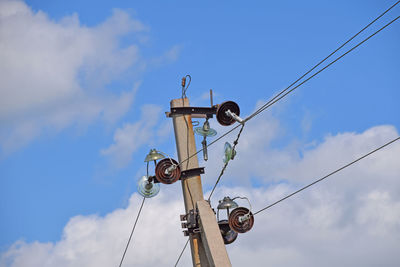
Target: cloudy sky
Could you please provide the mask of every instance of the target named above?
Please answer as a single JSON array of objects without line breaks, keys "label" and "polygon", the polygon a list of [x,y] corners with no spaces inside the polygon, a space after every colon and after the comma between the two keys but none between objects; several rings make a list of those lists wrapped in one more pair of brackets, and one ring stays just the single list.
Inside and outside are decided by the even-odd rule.
[{"label": "cloudy sky", "polygon": [[[136,191],[137,180],[145,173],[144,157],[151,147],[176,156],[172,122],[163,113],[169,109],[170,100],[181,96],[180,79],[188,73],[193,77],[187,93],[192,105],[209,106],[208,90],[214,89],[214,103],[232,100],[238,103],[244,118],[289,84],[397,1],[341,1],[228,1],[192,3],[187,1],[154,1],[145,4],[128,1],[22,1],[0,0],[0,266],[118,266],[141,201]],[[400,21],[396,21],[350,54],[247,123],[237,147],[237,156],[229,165],[212,199],[213,207],[225,196],[247,196],[256,211],[400,135],[400,87]],[[232,266],[400,266],[400,142],[397,142],[317,185],[257,215],[253,229],[227,247]],[[173,266],[186,240],[181,233],[179,214],[184,213],[180,183],[162,187],[160,194],[146,202],[125,260],[125,266]],[[222,152],[225,141],[234,141],[237,130],[209,148],[209,162],[199,161],[207,172],[202,177],[204,192],[208,195],[223,165]],[[400,14],[399,5],[347,46],[353,46]],[[190,254],[187,249],[179,266],[191,266]],[[218,125],[215,119],[209,123],[221,134],[231,128]],[[201,139],[197,136],[197,148],[201,147]]]}]

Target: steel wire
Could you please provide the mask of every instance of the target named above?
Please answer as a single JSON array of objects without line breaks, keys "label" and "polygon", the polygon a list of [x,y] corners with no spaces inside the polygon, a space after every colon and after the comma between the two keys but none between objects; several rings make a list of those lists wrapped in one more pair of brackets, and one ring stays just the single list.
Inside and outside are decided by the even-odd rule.
[{"label": "steel wire", "polygon": [[[275,96],[261,107],[254,112],[245,119],[246,122],[253,118],[268,108],[299,87],[335,63],[340,59],[371,38],[391,24],[397,20],[400,16],[397,17],[385,25],[362,41],[350,49],[327,65],[299,84],[295,87],[290,90],[288,89],[291,87],[320,65],[337,52],[362,32],[369,27],[389,11],[399,3],[400,1],[398,1],[390,7],[381,14],[362,29],[354,35],[344,43],[332,52],[326,57],[311,68],[311,69],[301,76],[294,82]],[[213,141],[206,146],[207,148],[215,143],[241,126],[242,125],[236,125],[235,127],[229,130]],[[203,151],[203,148],[183,160],[178,164],[180,165],[187,161],[191,158],[195,156],[199,153]],[[282,93],[287,92],[284,94]]]},{"label": "steel wire", "polygon": [[270,208],[283,201],[304,190],[310,187],[315,184],[320,182],[324,180],[332,175],[337,173],[342,170],[352,165],[361,160],[374,153],[395,142],[399,140],[400,138],[400,137],[398,137],[394,139],[375,149],[345,165],[328,174],[317,180],[301,188],[273,203],[261,209],[254,213],[254,215],[255,215],[265,210]]},{"label": "steel wire", "polygon": [[146,198],[144,196],[139,210],[133,227],[129,238],[126,246],[122,257],[120,262],[119,267],[121,267],[126,254],[128,248],[132,237],[138,221],[140,215]]}]

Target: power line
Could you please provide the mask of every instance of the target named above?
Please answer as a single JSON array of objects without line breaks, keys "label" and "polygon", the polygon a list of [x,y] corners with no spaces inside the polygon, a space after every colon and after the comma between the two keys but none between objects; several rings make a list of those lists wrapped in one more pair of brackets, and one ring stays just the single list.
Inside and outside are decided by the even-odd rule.
[{"label": "power line", "polygon": [[177,266],[181,258],[181,257],[183,254],[187,246],[190,239],[188,238],[179,256],[174,266],[175,267]]},{"label": "power line", "polygon": [[324,67],[315,73],[299,84],[293,88],[288,91],[284,94],[277,98],[275,97],[273,101],[269,101],[268,104],[265,104],[262,109],[260,109],[252,114],[245,120],[248,120],[254,117],[259,114],[266,109],[283,98],[290,93],[323,71],[329,67],[348,54],[368,40],[387,27],[398,19],[400,18],[400,16],[399,16],[394,19],[369,36],[359,43],[334,60]]},{"label": "power line", "polygon": [[[247,121],[251,119],[290,93],[320,73],[352,51],[375,35],[400,18],[400,15],[366,38],[362,41],[331,62],[327,65],[302,82],[290,90],[285,93],[286,94],[280,95],[284,92],[294,84],[301,79],[310,72],[323,62],[356,36],[387,12],[393,7],[399,3],[399,1],[392,6],[392,7],[387,10],[372,22],[365,27],[359,32],[340,47],[330,54],[330,55],[320,62],[309,71],[292,84],[287,88],[281,92],[266,104],[244,120]],[[225,164],[209,196],[208,201],[209,201],[227,166],[229,161],[225,163]],[[234,144],[233,151],[239,138],[245,124],[243,124],[241,129]],[[281,95],[280,97],[277,96]]]},{"label": "power line", "polygon": [[[374,23],[399,3],[400,1],[398,1],[375,19],[357,33],[309,70],[289,86],[274,97],[245,119],[245,122],[253,118],[275,103],[326,69],[348,54],[381,31],[400,18],[400,15],[366,38],[321,69],[299,84],[290,90],[288,89],[290,88],[319,66],[356,37],[362,32]],[[399,137],[361,157],[316,181],[302,188],[266,207],[254,213],[255,215],[267,209],[313,185],[342,170],[375,152],[400,139]],[[206,146],[179,163],[179,166],[205,149],[218,141],[241,126],[242,125],[237,125]],[[228,161],[224,166],[209,196],[208,201],[210,199],[227,166]],[[188,239],[175,265],[177,265],[188,243],[189,239]],[[241,129],[234,144],[234,149],[236,145],[244,126],[243,124]]]},{"label": "power line", "polygon": [[[400,140],[400,137],[398,137],[377,148],[360,157],[345,165],[334,171],[315,181],[286,196],[275,202],[253,213],[253,215],[255,215],[270,208],[283,201],[304,190],[312,186],[313,185],[322,181],[334,174],[335,174],[348,167],[365,158],[374,153],[399,140]],[[209,201],[215,188],[217,185],[227,165],[227,163],[226,163],[218,179],[212,191],[209,196],[208,201]],[[189,241],[189,239],[188,239],[179,256],[177,261],[174,266],[176,267],[180,259],[186,248]],[[242,127],[241,131],[244,128]],[[240,138],[240,133],[239,136]]]},{"label": "power line", "polygon": [[129,238],[124,252],[120,263],[119,266],[120,267],[121,267],[126,253],[128,248],[133,234],[139,217],[146,198],[144,196],[138,213],[133,227]]},{"label": "power line", "polygon": [[381,14],[367,25],[354,35],[336,49],[323,59],[315,65],[309,70],[283,90],[266,103],[250,116],[246,119],[248,120],[255,116],[259,113],[263,111],[265,107],[286,91],[303,78],[328,59],[356,37],[379,19],[388,12],[400,2],[400,1],[398,1],[390,7]]},{"label": "power line", "polygon": [[[227,166],[230,161],[231,160],[227,160],[224,165],[220,173],[219,177],[218,177],[214,186],[208,198],[208,202],[209,202],[213,193],[221,178],[224,173],[225,170]],[[244,123],[242,126],[242,127],[239,132],[236,139],[233,144],[234,144],[232,148],[232,153],[234,153],[236,145],[238,144],[238,141],[240,137],[244,127]]]},{"label": "power line", "polygon": [[[317,75],[332,65],[359,46],[371,38],[391,24],[400,17],[397,17],[388,23],[359,43],[350,49],[320,70],[299,84],[295,87],[288,91],[287,90],[296,83],[329,58],[357,36],[363,31],[369,27],[400,2],[398,1],[385,11],[356,34],[353,36],[325,58],[318,63],[294,82],[285,89],[275,96],[256,111],[244,120],[247,121],[251,119],[269,107],[274,104],[293,91]],[[237,125],[226,132],[212,142],[206,145],[207,148],[215,143],[241,126],[242,125]],[[180,165],[204,150],[204,148],[202,148],[178,164]],[[282,93],[287,92],[284,94]]]},{"label": "power line", "polygon": [[265,207],[254,213],[253,214],[255,215],[265,210],[270,208],[279,203],[306,189],[311,186],[317,183],[322,181],[332,175],[335,174],[344,169],[365,158],[370,155],[397,141],[400,139],[400,137],[398,137],[377,148],[360,157],[353,161],[328,174],[321,178],[309,184],[277,201]]},{"label": "power line", "polygon": [[[273,98],[273,100],[268,101],[266,105],[259,109],[247,118],[244,120],[247,121],[253,118],[262,112],[266,109],[280,100],[311,79],[326,69],[345,56],[355,49],[374,36],[381,31],[400,18],[400,15],[369,36],[362,41],[357,44],[338,57],[327,65],[303,81],[299,84],[282,95],[280,95],[290,87],[290,86],[286,89]],[[229,161],[223,166],[223,167],[219,176],[212,190],[208,199],[209,201],[211,197],[225,170],[227,166]],[[207,146],[209,146],[216,142],[237,128],[241,126],[241,123],[235,127],[221,136],[212,143]],[[235,142],[234,149],[236,145],[245,124],[243,124],[241,129]],[[191,157],[203,150],[203,149],[198,151],[193,155]],[[322,63],[321,61],[318,65]]]},{"label": "power line", "polygon": [[[219,137],[208,144],[206,146],[207,148],[223,138],[241,126],[241,124],[240,124],[238,125],[237,125],[228,131],[223,134],[224,135],[219,136]],[[198,154],[204,150],[204,148],[203,148],[199,150],[198,151],[191,155],[187,158],[179,163],[179,165],[180,165],[187,161]]]}]

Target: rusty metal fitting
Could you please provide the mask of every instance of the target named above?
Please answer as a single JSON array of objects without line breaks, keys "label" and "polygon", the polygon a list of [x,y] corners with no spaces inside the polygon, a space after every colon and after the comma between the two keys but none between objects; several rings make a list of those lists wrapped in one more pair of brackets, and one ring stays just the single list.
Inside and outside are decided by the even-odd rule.
[{"label": "rusty metal fitting", "polygon": [[221,220],[217,222],[224,242],[224,244],[230,244],[234,242],[237,239],[238,233],[232,230],[229,225],[228,220]]},{"label": "rusty metal fitting", "polygon": [[244,207],[238,207],[231,212],[229,216],[229,225],[231,229],[238,233],[244,233],[248,231],[253,227],[254,221],[254,217],[250,210]]},{"label": "rusty metal fitting", "polygon": [[[233,117],[227,114],[233,113],[238,116],[240,115],[240,110],[239,105],[232,101],[227,101],[218,105],[217,111],[216,112],[216,116],[217,120],[221,125],[226,126],[232,125],[236,120]],[[229,109],[230,113],[228,111]]]},{"label": "rusty metal fitting", "polygon": [[175,182],[180,179],[181,175],[181,171],[179,166],[177,162],[173,159],[169,158],[165,158],[157,163],[155,171],[156,179],[160,182],[166,184],[171,184]]}]

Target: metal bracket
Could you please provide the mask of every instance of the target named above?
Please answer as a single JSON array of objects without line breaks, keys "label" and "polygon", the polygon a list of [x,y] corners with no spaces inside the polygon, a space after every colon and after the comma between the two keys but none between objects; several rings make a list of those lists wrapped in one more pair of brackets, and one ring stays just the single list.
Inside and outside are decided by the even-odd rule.
[{"label": "metal bracket", "polygon": [[[204,168],[205,167],[200,167],[198,168],[188,169],[184,171],[181,172],[181,176],[180,176],[179,180],[183,180],[189,177],[193,176],[197,176],[205,173]],[[149,176],[149,180],[154,182],[155,183],[160,183],[156,178],[155,176]]]},{"label": "metal bracket", "polygon": [[[216,115],[217,107],[218,106],[214,106],[210,107],[173,107],[170,112],[166,112],[166,116],[168,117],[172,117],[178,115],[195,115],[192,117],[203,117],[212,118],[215,113]],[[200,115],[201,116],[196,116],[196,115]]]},{"label": "metal bracket", "polygon": [[150,182],[159,183],[160,183],[156,178],[156,176],[149,176],[149,178],[148,178]]},{"label": "metal bracket", "polygon": [[193,176],[197,176],[201,174],[205,174],[204,167],[200,167],[198,168],[188,169],[184,171],[181,172],[181,177],[180,179],[182,180],[187,178],[188,177]]},{"label": "metal bracket", "polygon": [[180,215],[180,220],[182,221],[181,225],[183,229],[186,229],[183,232],[185,237],[191,234],[196,234],[201,232],[199,227],[198,218],[198,212],[194,210],[190,210],[188,214],[184,215]]}]

